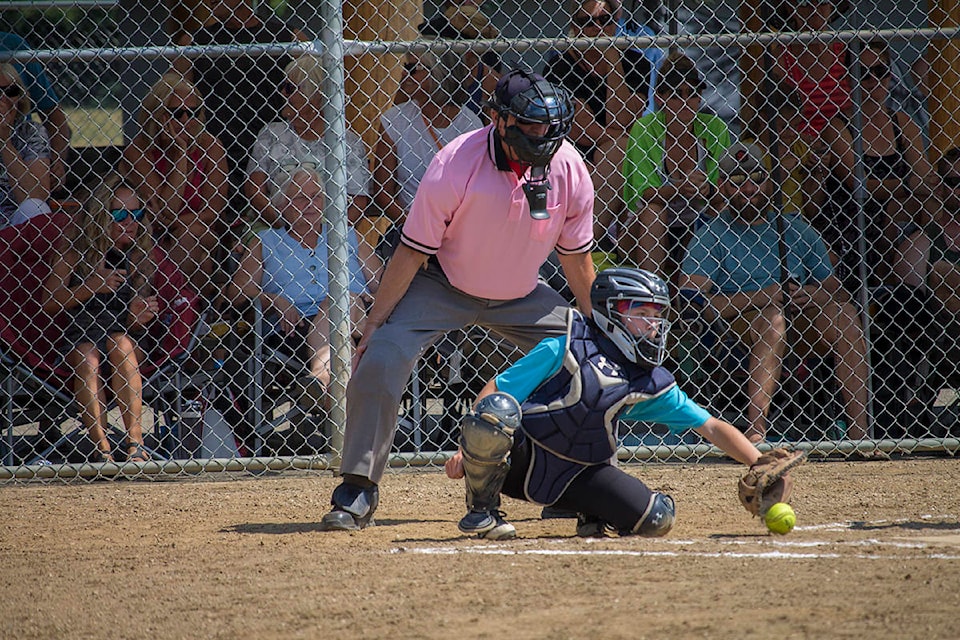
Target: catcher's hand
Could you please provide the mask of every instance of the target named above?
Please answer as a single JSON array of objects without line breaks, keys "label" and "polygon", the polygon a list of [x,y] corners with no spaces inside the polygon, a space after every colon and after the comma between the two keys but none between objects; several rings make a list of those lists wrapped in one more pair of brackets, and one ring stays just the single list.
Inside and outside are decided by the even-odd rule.
[{"label": "catcher's hand", "polygon": [[779,502],[788,502],[792,491],[793,481],[788,472],[805,461],[806,453],[802,451],[789,451],[783,448],[778,448],[762,455],[739,481],[739,498],[745,509],[755,516],[765,514],[769,507]]}]

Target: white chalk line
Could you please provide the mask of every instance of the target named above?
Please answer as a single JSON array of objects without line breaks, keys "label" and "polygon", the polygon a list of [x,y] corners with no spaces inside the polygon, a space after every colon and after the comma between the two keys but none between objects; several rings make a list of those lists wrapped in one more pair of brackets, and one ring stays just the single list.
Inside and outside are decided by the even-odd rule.
[{"label": "white chalk line", "polygon": [[[653,557],[681,557],[775,559],[830,559],[847,558],[873,560],[960,560],[960,555],[937,553],[925,553],[916,555],[850,554],[832,552],[792,551],[798,549],[850,547],[888,547],[896,549],[923,550],[933,546],[927,542],[909,542],[878,539],[874,538],[842,541],[812,540],[794,540],[775,538],[751,539],[667,539],[651,541],[659,544],[686,547],[706,545],[742,546],[756,545],[778,547],[768,551],[697,551],[690,549],[679,551],[654,550],[602,549],[525,549],[517,547],[539,543],[534,540],[520,540],[510,543],[441,547],[401,547],[393,549],[389,553],[414,553],[432,555],[476,554],[481,555],[598,556]],[[910,519],[885,520],[857,521],[829,523],[796,527],[795,531],[847,531],[856,527],[904,524],[915,521]],[[921,515],[920,520],[957,520],[956,515]],[[585,539],[577,541],[589,544],[610,543],[614,539]],[[551,541],[557,545],[566,541]]]},{"label": "white chalk line", "polygon": [[960,556],[941,554],[933,554],[910,556],[900,556],[865,554],[811,553],[784,552],[778,550],[763,552],[733,552],[729,551],[709,552],[687,551],[615,550],[605,549],[601,550],[521,549],[478,547],[429,547],[425,548],[405,547],[392,549],[390,553],[412,553],[428,555],[453,555],[462,554],[495,555],[578,556],[664,557],[691,557],[745,559],[840,559],[847,558],[871,560],[917,560],[926,559],[949,560],[960,560]]}]

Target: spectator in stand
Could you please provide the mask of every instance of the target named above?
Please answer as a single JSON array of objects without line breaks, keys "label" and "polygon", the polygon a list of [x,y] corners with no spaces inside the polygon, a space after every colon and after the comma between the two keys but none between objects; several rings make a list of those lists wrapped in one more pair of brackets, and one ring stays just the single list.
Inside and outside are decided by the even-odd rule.
[{"label": "spectator in stand", "polygon": [[[750,348],[747,415],[751,425],[745,433],[753,443],[765,440],[769,407],[780,378],[788,321],[794,325],[802,338],[797,346],[810,345],[820,353],[832,355],[850,426],[848,436],[854,440],[868,437],[866,345],[858,314],[833,272],[825,246],[815,230],[795,214],[785,214],[770,207],[771,182],[763,163],[762,151],[754,145],[733,144],[720,160],[719,190],[728,207],[695,231],[682,266],[681,287],[700,290]],[[781,243],[776,218],[783,215],[783,244],[785,252],[781,262],[779,247]],[[781,268],[789,274],[786,282],[781,281]]]},{"label": "spectator in stand", "polygon": [[[137,344],[137,338],[158,313],[157,300],[150,287],[155,268],[152,258],[153,243],[143,203],[133,185],[123,181],[118,174],[107,176],[67,233],[67,240],[45,284],[46,292],[43,308],[52,318],[64,312],[67,318],[62,347],[66,362],[74,372],[73,390],[81,409],[81,420],[96,448],[97,461],[114,461],[112,447],[108,439],[106,388],[108,384],[116,398],[127,434],[125,449],[126,461],[145,462],[151,458],[142,441],[142,380],[138,365],[145,359]],[[100,378],[108,372],[109,383]]]},{"label": "spectator in stand", "polygon": [[[54,194],[65,186],[66,165],[72,133],[66,115],[60,105],[60,100],[45,72],[43,65],[38,62],[30,62],[23,64],[16,62],[12,64],[19,74],[30,96],[33,107],[38,115],[49,139],[50,151],[50,173],[51,179],[50,192]],[[31,47],[23,38],[12,33],[0,31],[0,52],[30,51]]]},{"label": "spectator in stand", "polygon": [[[616,47],[568,49],[562,53],[554,53],[547,60],[543,75],[548,81],[565,88],[574,99],[576,112],[571,138],[588,162],[598,162],[598,147],[610,144],[625,134],[647,107],[646,93],[635,92],[632,86],[639,83],[634,76],[640,75],[644,90],[649,84],[650,64],[645,58],[639,58],[646,63],[646,68],[637,68],[637,60],[627,57]],[[619,0],[577,0],[571,11],[571,23],[568,34],[573,39],[615,37],[621,14]],[[627,81],[629,74],[633,83]]]},{"label": "spectator in stand", "polygon": [[[500,36],[499,31],[479,8],[479,3],[474,0],[445,0],[441,8],[441,13],[419,25],[419,32],[425,37],[457,40],[496,39]],[[468,97],[465,105],[479,117],[485,125],[490,119],[484,110],[502,72],[502,64],[499,54],[491,50],[478,53],[475,49],[463,54],[466,64],[473,70],[472,77],[467,87]],[[411,93],[403,91],[402,87],[395,101],[395,105],[410,99]]]},{"label": "spectator in stand", "polygon": [[43,128],[30,118],[31,101],[19,73],[10,63],[0,63],[0,228],[18,224],[38,215],[50,213],[49,200],[51,182],[49,141]]},{"label": "spectator in stand", "polygon": [[756,91],[752,99],[754,118],[746,127],[740,142],[754,143],[766,152],[765,164],[773,179],[772,151],[775,143],[779,152],[780,180],[779,188],[782,195],[782,210],[786,213],[802,213],[806,220],[812,222],[835,211],[831,204],[831,197],[827,185],[832,169],[836,166],[837,158],[821,137],[813,134],[809,127],[805,127],[800,109],[801,101],[795,90],[781,83],[770,93]]},{"label": "spectator in stand", "polygon": [[[276,227],[284,222],[280,213],[272,207],[268,186],[269,180],[284,164],[313,163],[317,169],[323,169],[323,161],[328,152],[323,139],[325,127],[323,115],[324,98],[322,93],[323,71],[318,58],[313,56],[301,56],[288,64],[284,71],[285,79],[280,88],[287,101],[281,112],[282,120],[268,124],[259,133],[251,151],[246,170],[248,177],[245,190],[253,211],[262,222]],[[349,127],[346,131],[346,172],[348,203],[348,218],[353,225],[363,216],[369,204],[371,172],[369,168],[368,151],[362,139]],[[360,242],[360,255],[366,278],[373,292],[380,276],[381,264],[372,247],[367,242]]]},{"label": "spectator in stand", "polygon": [[[819,136],[830,121],[847,110],[850,105],[850,87],[845,64],[846,45],[840,41],[831,42],[812,41],[788,45],[784,47],[776,43],[772,48],[775,59],[774,73],[778,78],[797,90],[803,100],[801,110],[805,123],[803,133],[811,137]],[[780,2],[776,17],[790,29],[797,31],[823,31],[850,7],[849,0],[796,0]]]},{"label": "spectator in stand", "polygon": [[938,190],[943,203],[943,209],[933,233],[930,259],[931,271],[929,278],[929,284],[934,294],[954,318],[960,317],[960,148],[955,147],[948,150],[938,163],[938,172],[941,182]]},{"label": "spectator in stand", "polygon": [[[280,89],[285,79],[283,71],[291,60],[291,56],[234,56],[202,57],[192,60],[185,58],[175,61],[175,68],[195,85],[204,98],[209,117],[209,131],[223,143],[226,152],[230,179],[230,223],[243,214],[248,204],[244,192],[246,160],[258,134],[266,124],[276,121],[287,102]],[[307,40],[306,36],[273,16],[264,19],[257,15],[250,0],[213,0],[210,19],[194,34],[183,34],[177,40],[177,45],[235,45],[292,43]]]},{"label": "spectator in stand", "polygon": [[[297,163],[282,166],[265,185],[270,196],[270,207],[280,215],[283,222],[282,228],[268,228],[260,232],[244,254],[232,283],[245,299],[260,301],[266,314],[273,319],[272,333],[282,338],[284,347],[293,354],[298,354],[309,369],[309,375],[301,379],[304,394],[300,403],[308,409],[327,409],[329,404],[326,390],[330,381],[330,353],[328,315],[328,229],[323,220],[324,195],[322,178],[312,163]],[[367,292],[358,257],[357,238],[351,229],[349,240],[349,258],[352,326],[359,327],[363,317],[360,296]]]},{"label": "spectator in stand", "polygon": [[952,319],[960,316],[960,148],[955,147],[946,151],[937,163],[937,174],[940,181],[935,193],[942,206],[932,222],[923,229],[923,233],[917,232],[914,236],[916,243],[914,248],[922,254],[925,270],[919,273],[919,283],[915,284],[922,300],[928,300],[931,293]]},{"label": "spectator in stand", "polygon": [[623,168],[625,181],[624,198],[629,218],[618,240],[619,251],[632,263],[672,281],[676,269],[671,250],[684,246],[696,222],[707,212],[717,182],[717,160],[731,142],[727,125],[718,117],[700,112],[703,82],[692,60],[678,51],[670,55],[664,63],[655,90],[657,111],[639,119],[631,129]]},{"label": "spectator in stand", "polygon": [[[543,74],[548,80],[565,88],[574,97],[576,112],[571,139],[594,169],[592,173],[596,197],[595,208],[595,236],[598,240],[597,259],[616,250],[616,234],[623,217],[622,170],[627,134],[634,123],[647,110],[649,90],[659,57],[636,50],[623,51],[613,47],[583,49],[571,48],[548,57]],[[619,0],[575,0],[571,8],[571,22],[568,34],[571,38],[611,38],[619,35],[622,12]]]},{"label": "spectator in stand", "polygon": [[168,72],[155,83],[143,101],[139,116],[141,131],[124,150],[122,168],[128,180],[135,184],[156,222],[154,230],[158,240],[198,290],[211,299],[216,294],[211,279],[214,266],[213,253],[224,228],[223,215],[227,194],[227,165],[223,145],[205,128],[206,112],[197,90],[179,74]]},{"label": "spectator in stand", "polygon": [[408,84],[411,100],[393,106],[381,115],[380,135],[375,154],[374,180],[376,187],[375,200],[385,215],[396,225],[402,225],[410,208],[421,180],[431,161],[441,148],[459,136],[482,126],[479,117],[464,105],[469,98],[469,89],[472,65],[459,54],[449,52],[436,56],[429,51],[418,55],[408,54],[404,69],[405,76],[413,82]]},{"label": "spectator in stand", "polygon": [[[907,113],[891,111],[888,106],[890,71],[890,56],[886,43],[874,40],[862,48],[859,59],[861,73],[863,164],[866,180],[866,199],[864,204],[867,223],[866,235],[870,249],[866,263],[874,268],[872,283],[891,280],[916,288],[922,286],[926,263],[921,247],[929,240],[920,237],[923,229],[933,219],[939,204],[933,193],[938,180],[926,156],[922,132]],[[822,231],[834,254],[842,257],[841,279],[854,291],[859,285],[857,242],[860,233],[856,225],[856,205],[850,201],[843,215],[837,215]],[[852,192],[856,184],[856,162],[853,131],[845,120],[836,117],[823,134],[839,161],[836,170],[847,189]]]}]

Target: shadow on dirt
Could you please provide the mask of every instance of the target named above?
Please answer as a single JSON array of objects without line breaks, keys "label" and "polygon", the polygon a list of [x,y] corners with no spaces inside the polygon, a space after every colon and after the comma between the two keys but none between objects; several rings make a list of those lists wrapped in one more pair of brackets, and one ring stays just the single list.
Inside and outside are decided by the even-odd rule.
[{"label": "shadow on dirt", "polygon": [[850,526],[850,530],[861,531],[868,531],[893,529],[914,530],[955,531],[960,531],[960,523],[951,522],[916,521],[872,522],[853,521]]},{"label": "shadow on dirt", "polygon": [[[324,532],[320,522],[309,522],[291,523],[242,523],[229,526],[219,530],[223,533],[258,534],[281,535],[317,532]],[[392,526],[420,523],[440,523],[449,524],[447,520],[403,519],[378,519],[373,527]]]}]

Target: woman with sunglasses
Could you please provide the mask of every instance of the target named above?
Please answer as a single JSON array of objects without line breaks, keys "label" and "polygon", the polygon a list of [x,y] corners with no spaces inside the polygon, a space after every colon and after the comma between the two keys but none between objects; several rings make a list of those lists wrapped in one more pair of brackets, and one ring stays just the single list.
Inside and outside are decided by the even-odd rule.
[{"label": "woman with sunglasses", "polygon": [[707,212],[717,181],[717,160],[731,143],[727,125],[719,117],[699,112],[703,88],[703,81],[693,61],[680,52],[669,55],[662,67],[655,91],[657,111],[640,118],[631,129],[623,169],[625,183],[624,198],[628,210],[617,240],[620,256],[647,270],[660,273],[669,281],[677,270],[677,250],[684,246],[699,218]]},{"label": "woman with sunglasses", "polygon": [[107,405],[105,395],[107,384],[115,395],[127,433],[126,461],[145,462],[151,458],[142,441],[142,380],[138,365],[146,358],[138,347],[136,337],[158,313],[158,302],[150,287],[155,270],[152,258],[153,242],[149,226],[144,220],[144,205],[132,185],[114,173],[107,177],[67,231],[65,244],[45,284],[46,296],[42,307],[53,319],[63,313],[66,323],[62,347],[66,364],[74,371],[73,390],[80,408],[81,419],[96,449],[96,461],[114,461],[112,448],[107,436]]},{"label": "woman with sunglasses", "polygon": [[[599,161],[598,147],[624,135],[646,108],[647,104],[646,90],[652,70],[650,62],[641,55],[626,54],[614,47],[605,48],[569,49],[548,59],[543,74],[546,79],[565,88],[577,101],[571,139],[589,162]],[[616,37],[621,10],[619,0],[577,0],[572,9],[569,37],[575,39]],[[627,76],[641,90],[635,93],[627,81]]]},{"label": "woman with sunglasses", "polygon": [[122,166],[126,176],[135,185],[151,212],[159,242],[198,290],[210,298],[215,294],[211,277],[214,267],[213,254],[220,236],[224,231],[222,217],[226,201],[228,185],[225,152],[221,142],[205,129],[205,113],[202,100],[193,85],[176,73],[167,73],[155,83],[144,99],[139,116],[141,131],[124,150]]},{"label": "woman with sunglasses", "polygon": [[[302,56],[287,64],[279,90],[286,100],[281,111],[283,120],[267,124],[258,134],[246,166],[247,179],[244,189],[251,205],[254,228],[282,226],[285,221],[281,212],[274,207],[269,192],[270,177],[277,173],[283,165],[308,164],[314,169],[322,169],[324,160],[329,152],[324,140],[325,122],[323,115],[324,100],[322,89],[324,74],[319,58],[311,56]],[[351,128],[346,129],[346,187],[348,198],[347,216],[352,225],[362,220],[370,201],[369,195],[371,175],[368,160],[368,149],[360,137]],[[374,288],[382,265],[374,253],[372,243],[361,242],[361,259],[367,280]]]},{"label": "woman with sunglasses", "polygon": [[[862,122],[863,164],[866,180],[865,214],[867,219],[868,263],[874,269],[871,280],[874,284],[890,279],[916,287],[922,285],[923,255],[914,245],[922,241],[919,230],[932,220],[939,206],[933,192],[938,181],[926,154],[921,130],[908,114],[889,109],[890,54],[886,44],[880,41],[866,43],[860,53],[860,84],[862,91]],[[857,244],[856,207],[852,201],[845,208],[846,215],[836,216],[822,232],[835,256],[840,256],[839,271],[846,284],[856,290],[859,284]],[[856,186],[856,162],[853,131],[846,120],[836,117],[823,134],[839,161],[835,171],[849,194]],[[847,56],[847,66],[852,67],[852,56]]]},{"label": "woman with sunglasses", "polygon": [[0,63],[0,157],[0,228],[19,224],[35,216],[50,213],[48,202],[50,195],[51,181],[49,140],[43,127],[30,119],[31,102],[20,75],[10,63]]}]

